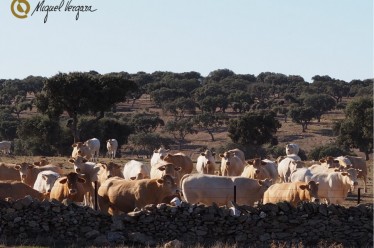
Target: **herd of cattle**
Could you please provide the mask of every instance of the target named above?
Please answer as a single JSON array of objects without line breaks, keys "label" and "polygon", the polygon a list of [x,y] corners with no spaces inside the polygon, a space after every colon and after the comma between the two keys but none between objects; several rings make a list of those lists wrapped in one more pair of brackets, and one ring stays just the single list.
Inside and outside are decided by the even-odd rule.
[{"label": "herd of cattle", "polygon": [[[357,188],[358,179],[362,179],[366,190],[367,170],[365,160],[359,157],[347,156],[321,158],[319,161],[302,161],[298,155],[299,148],[297,144],[286,144],[286,156],[279,157],[275,162],[268,159],[255,158],[246,160],[243,152],[238,149],[230,150],[218,155],[222,163],[216,163],[216,154],[209,150],[200,153],[196,161],[195,168],[191,157],[181,153],[173,154],[163,148],[155,150],[149,164],[135,160],[131,160],[123,165],[114,162],[118,146],[118,142],[114,139],[107,140],[107,150],[112,159],[107,163],[97,161],[101,142],[96,138],[73,144],[72,156],[68,161],[74,168],[73,172],[66,174],[60,166],[53,163],[44,158],[31,164],[26,162],[15,164],[0,163],[0,199],[6,198],[19,199],[27,195],[40,199],[54,199],[58,201],[69,200],[93,207],[97,195],[98,205],[101,212],[113,215],[130,212],[150,204],[177,202],[183,201],[193,203],[227,205],[235,199],[237,204],[252,206],[260,201],[264,204],[286,201],[295,206],[301,201],[322,202],[341,205],[349,193]],[[95,193],[95,184],[98,189]]]}]

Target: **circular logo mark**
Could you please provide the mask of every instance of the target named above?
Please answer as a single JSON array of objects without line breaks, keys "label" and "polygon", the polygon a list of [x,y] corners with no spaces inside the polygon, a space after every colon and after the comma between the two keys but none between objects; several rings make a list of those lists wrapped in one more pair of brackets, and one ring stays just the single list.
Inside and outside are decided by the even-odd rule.
[{"label": "circular logo mark", "polygon": [[11,3],[11,8],[12,14],[16,17],[21,19],[26,18],[27,18],[27,14],[29,13],[30,9],[30,5],[27,0],[13,0],[12,5]]}]

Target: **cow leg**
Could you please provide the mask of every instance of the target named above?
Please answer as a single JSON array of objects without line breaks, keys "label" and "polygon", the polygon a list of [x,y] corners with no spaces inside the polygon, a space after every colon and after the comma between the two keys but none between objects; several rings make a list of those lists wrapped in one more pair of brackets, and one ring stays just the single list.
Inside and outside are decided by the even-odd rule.
[{"label": "cow leg", "polygon": [[98,204],[101,212],[105,214],[112,214],[109,212],[113,212],[111,211],[110,210],[110,204],[108,199],[102,196],[98,195]]}]

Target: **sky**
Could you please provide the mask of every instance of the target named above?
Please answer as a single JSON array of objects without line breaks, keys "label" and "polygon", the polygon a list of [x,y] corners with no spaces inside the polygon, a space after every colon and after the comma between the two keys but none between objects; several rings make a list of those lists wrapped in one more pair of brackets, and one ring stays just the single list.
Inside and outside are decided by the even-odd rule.
[{"label": "sky", "polygon": [[[118,72],[122,71],[133,73],[141,71],[149,73],[156,71],[184,72],[195,71],[205,77],[211,72],[218,69],[228,69],[238,74],[252,74],[256,76],[262,72],[273,72],[288,75],[301,75],[306,82],[311,82],[314,75],[325,75],[349,82],[354,79],[362,80],[374,77],[373,52],[373,0],[196,0],[71,0],[0,0],[0,78],[7,79],[24,78],[30,75],[50,77],[60,72],[87,71],[94,70],[100,73]],[[80,11],[77,20],[77,12],[67,10],[68,6],[91,6],[91,11]],[[44,1],[44,8],[62,5],[60,10],[45,12],[41,6]],[[26,18],[17,18],[13,13],[24,17],[28,2],[30,6]]]}]

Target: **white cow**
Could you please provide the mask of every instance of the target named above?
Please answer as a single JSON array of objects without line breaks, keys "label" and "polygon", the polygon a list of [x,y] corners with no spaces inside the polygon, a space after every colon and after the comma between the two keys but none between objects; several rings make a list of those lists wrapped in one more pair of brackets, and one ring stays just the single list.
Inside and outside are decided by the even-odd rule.
[{"label": "white cow", "polygon": [[286,155],[290,155],[293,154],[297,155],[299,151],[299,146],[296,144],[287,144],[285,147],[286,151]]},{"label": "white cow", "polygon": [[169,151],[169,149],[167,149],[160,147],[159,149],[155,149],[152,156],[151,161],[151,167],[155,166],[156,164],[166,156]]},{"label": "white cow", "polygon": [[114,159],[116,156],[116,152],[118,148],[118,141],[115,139],[108,139],[106,142],[108,154],[111,159]]},{"label": "white cow", "polygon": [[97,138],[93,138],[88,140],[83,144],[87,145],[91,154],[91,161],[95,161],[97,162],[98,160],[100,148],[100,142]]},{"label": "white cow", "polygon": [[278,163],[278,171],[279,177],[281,182],[290,182],[290,174],[298,168],[302,168],[304,164],[302,161],[295,160],[291,158],[287,157],[286,157]]},{"label": "white cow", "polygon": [[3,154],[8,155],[10,154],[11,146],[11,141],[1,141],[0,144],[0,150]]},{"label": "white cow", "polygon": [[221,158],[221,166],[220,168],[222,177],[223,176],[240,176],[242,173],[244,169],[244,161],[233,153],[231,152],[226,152],[224,153],[219,155]]},{"label": "white cow", "polygon": [[341,204],[345,199],[349,191],[353,191],[358,184],[357,179],[357,169],[350,168],[345,172],[324,172],[315,174],[311,177],[311,181],[312,180],[319,183],[318,194],[320,198],[326,198],[327,203],[336,204]]},{"label": "white cow", "polygon": [[214,153],[213,153],[209,150],[204,151],[206,152],[201,153],[197,159],[196,165],[196,169],[198,173],[205,174],[214,174],[215,172],[215,167],[216,161],[215,163]]},{"label": "white cow", "polygon": [[135,160],[131,160],[125,164],[123,170],[123,174],[125,179],[128,180],[132,180],[149,179],[150,177],[150,167],[147,165],[141,162]]},{"label": "white cow", "polygon": [[232,177],[211,175],[199,174],[187,174],[181,178],[181,190],[182,190],[184,199],[191,204],[196,203],[202,203],[206,205],[212,205],[214,201],[218,206],[225,205],[229,206],[230,201],[234,201],[234,186],[236,186],[236,203],[240,205],[246,205],[253,206],[255,202],[260,201],[263,197],[264,192],[271,186],[271,180],[267,179],[263,180],[259,180],[242,177]]},{"label": "white cow", "polygon": [[40,171],[38,175],[33,187],[36,190],[42,193],[46,193],[51,192],[51,190],[55,182],[60,176],[60,174],[56,172],[49,170],[45,170],[47,171]]}]

